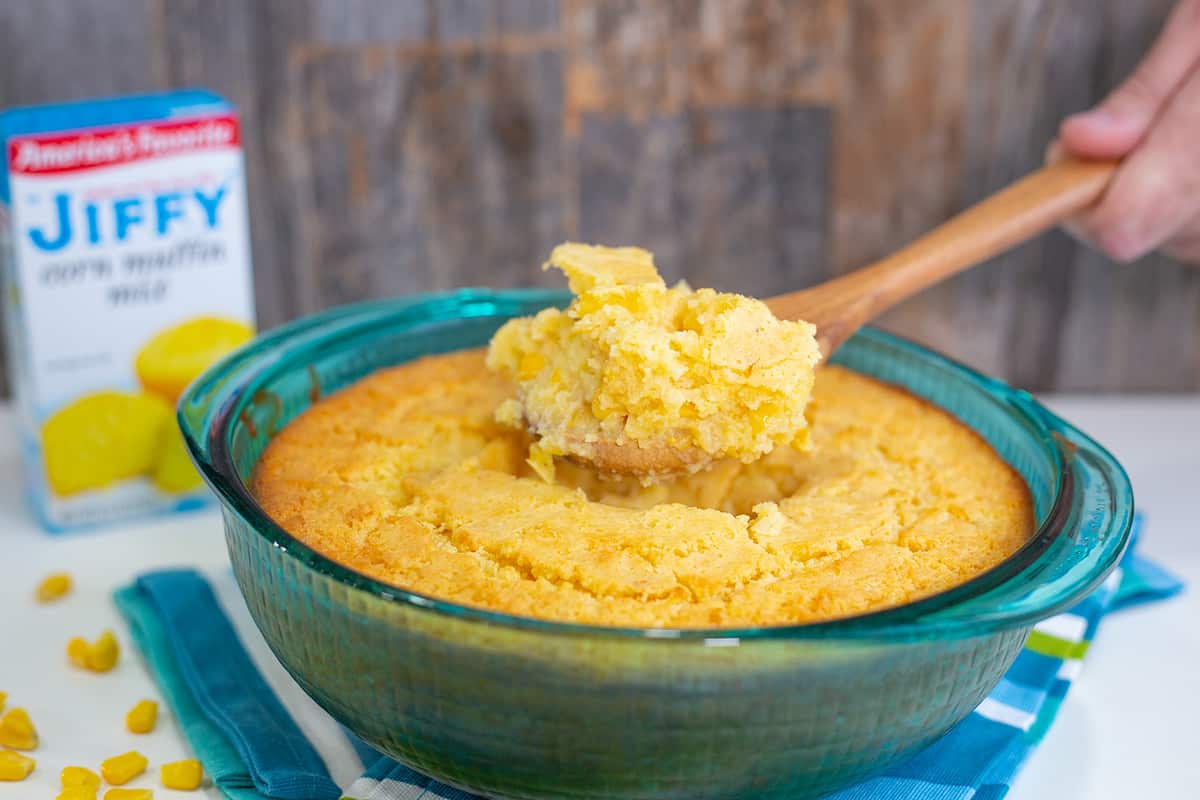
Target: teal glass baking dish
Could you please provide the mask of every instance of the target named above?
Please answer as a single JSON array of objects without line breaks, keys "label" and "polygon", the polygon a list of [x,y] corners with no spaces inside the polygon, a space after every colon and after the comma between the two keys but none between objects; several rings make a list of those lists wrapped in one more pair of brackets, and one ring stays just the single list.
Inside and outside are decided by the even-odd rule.
[{"label": "teal glass baking dish", "polygon": [[380,368],[426,355],[483,345],[504,320],[569,301],[565,291],[463,291],[340,307],[275,329],[208,371],[181,398],[178,417],[193,459],[221,502],[231,563],[252,615],[282,665],[323,708],[366,742],[440,781],[495,798],[758,798],[812,798],[863,779],[927,746],[970,712],[992,689],[1022,647],[1032,625],[1082,599],[1105,579],[1127,546],[1133,509],[1131,487],[1120,465],[1098,444],[1022,393],[907,341],[868,328],[837,351],[835,362],[904,388],[948,410],[983,437],[1026,479],[1039,523],[1031,542],[1008,560],[964,585],[911,604],[830,622],[735,630],[654,630],[561,624],[462,606],[374,581],[314,552],[266,517],[246,487],[257,460],[274,433],[318,399]]}]

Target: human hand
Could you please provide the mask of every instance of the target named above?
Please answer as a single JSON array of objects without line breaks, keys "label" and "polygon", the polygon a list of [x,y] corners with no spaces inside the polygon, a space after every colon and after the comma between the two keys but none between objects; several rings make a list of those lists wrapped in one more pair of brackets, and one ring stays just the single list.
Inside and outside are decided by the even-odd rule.
[{"label": "human hand", "polygon": [[1095,159],[1124,159],[1099,204],[1067,225],[1070,232],[1118,261],[1131,261],[1157,249],[1183,261],[1200,264],[1200,0],[1179,0],[1153,46],[1131,76],[1094,109],[1066,118],[1048,152],[1048,161],[1069,155]]}]

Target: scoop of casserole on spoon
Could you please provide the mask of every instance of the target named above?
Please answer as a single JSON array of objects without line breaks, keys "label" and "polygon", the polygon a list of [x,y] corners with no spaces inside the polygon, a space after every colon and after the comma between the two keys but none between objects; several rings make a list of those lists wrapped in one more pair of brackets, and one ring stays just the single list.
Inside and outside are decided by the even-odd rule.
[{"label": "scoop of casserole on spoon", "polygon": [[489,350],[488,365],[515,380],[518,398],[498,410],[500,420],[528,428],[536,438],[530,461],[543,477],[552,478],[554,456],[566,456],[604,473],[652,480],[702,469],[718,458],[734,457],[750,462],[780,444],[804,447],[808,428],[804,413],[818,360],[828,357],[860,327],[900,301],[1065,221],[1100,199],[1116,166],[1112,162],[1064,161],[1039,170],[974,205],[881,261],[813,287],[761,301],[739,295],[665,286],[646,250],[567,244],[556,247],[547,265],[563,269],[577,298],[566,311],[550,308],[534,317],[510,321],[495,335]]}]

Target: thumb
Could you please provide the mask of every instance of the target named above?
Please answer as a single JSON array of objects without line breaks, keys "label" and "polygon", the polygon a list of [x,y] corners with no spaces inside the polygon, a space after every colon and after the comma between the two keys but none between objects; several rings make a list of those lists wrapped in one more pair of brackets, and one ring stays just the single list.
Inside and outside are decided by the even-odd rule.
[{"label": "thumb", "polygon": [[1200,0],[1181,0],[1170,15],[1161,33],[1134,73],[1097,106],[1091,110],[1068,117],[1060,127],[1059,138],[1066,149],[1078,155],[1090,158],[1119,158],[1131,152],[1144,137],[1161,110],[1200,59]]}]

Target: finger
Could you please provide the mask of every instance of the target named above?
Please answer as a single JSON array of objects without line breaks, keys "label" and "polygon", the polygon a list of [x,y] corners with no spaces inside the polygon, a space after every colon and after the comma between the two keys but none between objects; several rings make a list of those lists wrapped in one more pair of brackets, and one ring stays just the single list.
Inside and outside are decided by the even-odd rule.
[{"label": "finger", "polygon": [[1095,108],[1067,118],[1060,127],[1060,139],[1069,150],[1079,155],[1092,158],[1114,158],[1126,155],[1144,138],[1155,119],[1170,98],[1200,60],[1200,0],[1182,0],[1173,10],[1154,44],[1132,75]]},{"label": "finger", "polygon": [[[1083,221],[1084,215],[1078,215],[1061,223],[1061,227],[1074,238],[1098,250],[1097,242],[1093,241]],[[1048,166],[1058,163],[1071,155],[1065,148],[1060,140],[1056,138],[1047,145],[1044,157],[1044,163]]]},{"label": "finger", "polygon": [[1098,206],[1080,220],[1084,234],[1116,260],[1129,261],[1157,248],[1181,231],[1200,211],[1200,149],[1195,133],[1200,129],[1200,70],[1196,70],[1177,91],[1144,141],[1122,164]]}]

